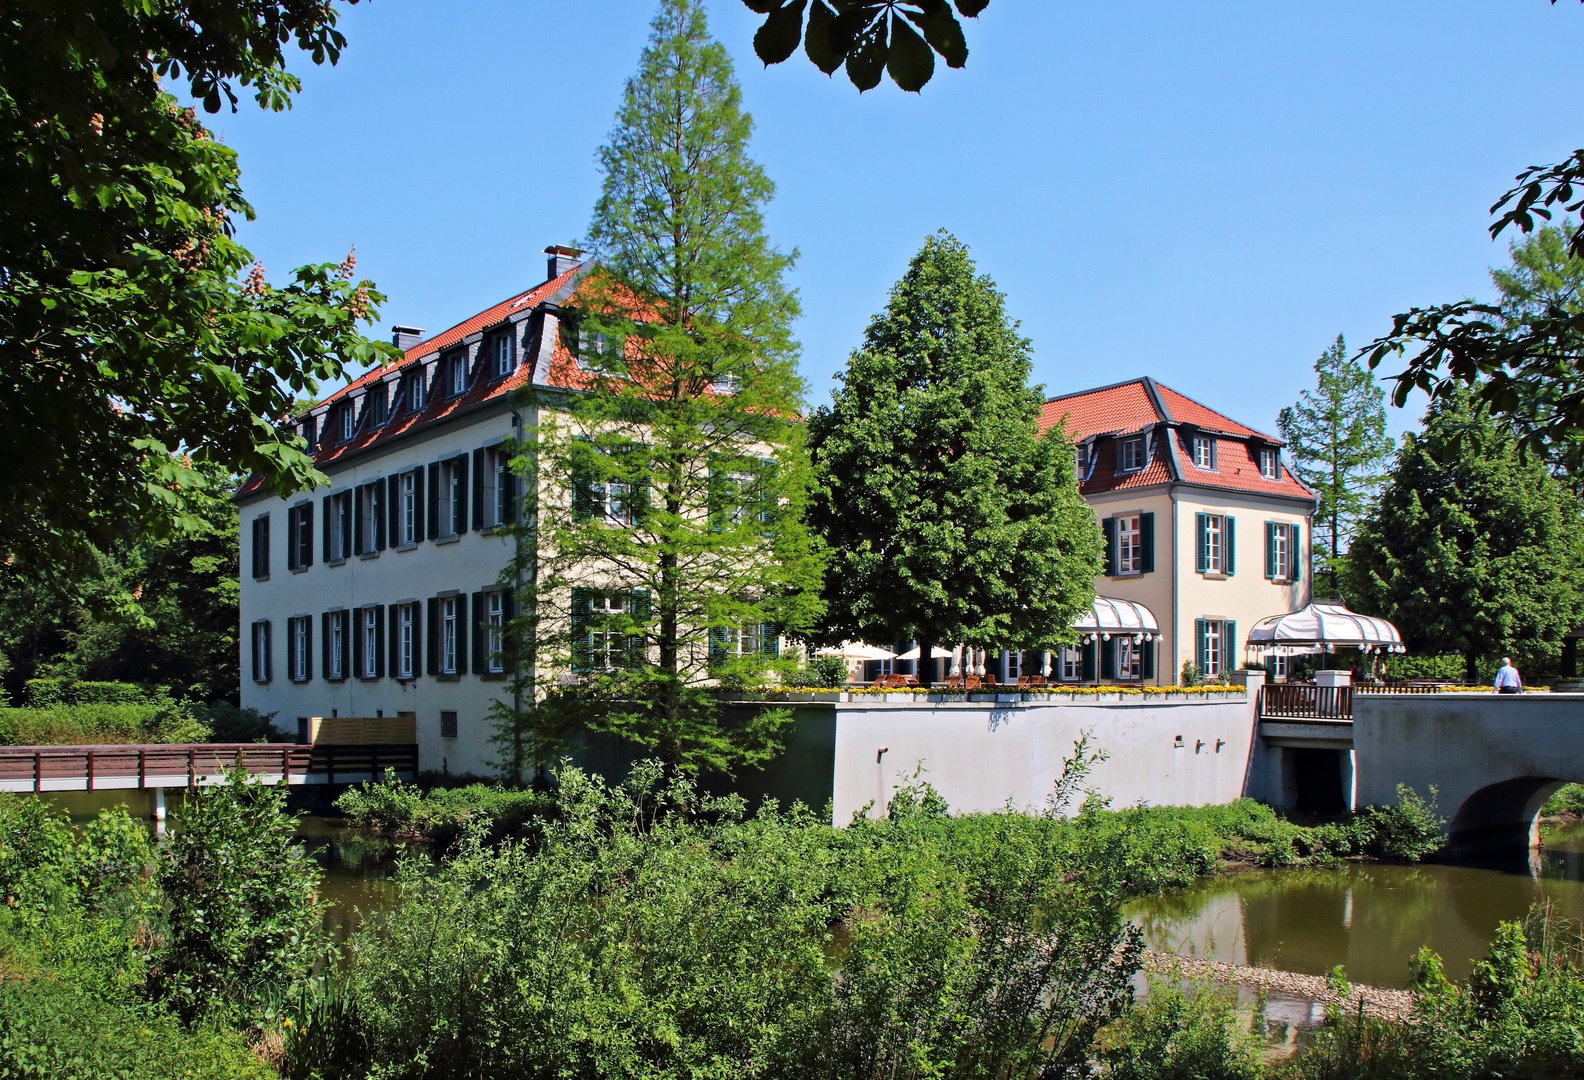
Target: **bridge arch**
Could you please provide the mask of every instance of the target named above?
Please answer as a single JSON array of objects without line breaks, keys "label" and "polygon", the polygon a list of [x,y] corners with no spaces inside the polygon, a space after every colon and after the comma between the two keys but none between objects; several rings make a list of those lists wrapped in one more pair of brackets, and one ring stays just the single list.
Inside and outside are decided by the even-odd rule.
[{"label": "bridge arch", "polygon": [[1532,848],[1538,844],[1538,822],[1540,810],[1551,795],[1569,781],[1548,776],[1522,776],[1487,785],[1476,790],[1465,798],[1448,823],[1448,851],[1455,855],[1510,854]]}]

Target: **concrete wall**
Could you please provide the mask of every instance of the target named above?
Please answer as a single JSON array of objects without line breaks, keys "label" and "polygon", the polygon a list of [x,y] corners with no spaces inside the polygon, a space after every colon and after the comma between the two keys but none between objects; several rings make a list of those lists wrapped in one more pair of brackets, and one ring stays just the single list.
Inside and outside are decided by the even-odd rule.
[{"label": "concrete wall", "polygon": [[1357,804],[1396,802],[1395,785],[1404,782],[1426,796],[1431,785],[1438,786],[1440,811],[1448,817],[1453,850],[1470,853],[1486,850],[1519,850],[1536,842],[1536,816],[1545,799],[1564,782],[1584,782],[1584,694],[1497,695],[1468,693],[1425,696],[1358,695],[1353,698]]},{"label": "concrete wall", "polygon": [[763,770],[743,773],[733,787],[745,794],[797,798],[817,808],[830,799],[834,824],[843,824],[872,801],[877,814],[918,766],[955,811],[993,811],[1010,802],[1019,809],[1042,810],[1081,733],[1091,731],[1090,747],[1107,751],[1110,758],[1095,767],[1089,783],[1118,807],[1135,803],[1197,805],[1227,803],[1243,795],[1253,735],[1252,705],[1243,698],[1227,699],[1109,703],[1061,702],[894,702],[861,700],[796,706],[796,728],[787,754]]}]

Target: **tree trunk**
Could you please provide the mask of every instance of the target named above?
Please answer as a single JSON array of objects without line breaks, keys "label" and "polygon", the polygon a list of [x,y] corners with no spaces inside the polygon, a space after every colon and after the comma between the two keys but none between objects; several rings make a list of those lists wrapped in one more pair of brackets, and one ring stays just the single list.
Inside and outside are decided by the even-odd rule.
[{"label": "tree trunk", "polygon": [[1477,660],[1478,659],[1472,651],[1465,652],[1465,683],[1470,686],[1477,685],[1478,681]]}]

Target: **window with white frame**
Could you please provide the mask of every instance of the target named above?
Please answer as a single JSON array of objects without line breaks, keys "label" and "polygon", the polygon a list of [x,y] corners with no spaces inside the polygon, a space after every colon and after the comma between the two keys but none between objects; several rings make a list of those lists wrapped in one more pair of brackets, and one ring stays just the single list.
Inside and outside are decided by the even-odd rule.
[{"label": "window with white frame", "polygon": [[1115,675],[1118,680],[1140,680],[1142,676],[1142,651],[1145,645],[1141,643],[1135,643],[1129,636],[1113,637],[1111,644],[1114,648]]},{"label": "window with white frame", "polygon": [[1215,439],[1209,435],[1195,434],[1192,439],[1192,455],[1194,465],[1198,468],[1207,470],[1215,468]]},{"label": "window with white frame", "polygon": [[1284,680],[1288,677],[1290,669],[1290,657],[1284,653],[1276,653],[1271,659],[1270,667],[1272,680]]},{"label": "window with white frame", "polygon": [[579,329],[579,352],[585,369],[606,374],[616,374],[619,367],[617,361],[620,354],[619,340],[603,333],[585,329]]},{"label": "window with white frame", "polygon": [[360,612],[361,656],[363,670],[359,672],[360,677],[371,678],[378,676],[379,635],[378,608],[365,608]]},{"label": "window with white frame", "polygon": [[458,674],[458,600],[456,596],[441,597],[439,603],[440,618],[439,669],[441,674],[452,675]]},{"label": "window with white frame", "polygon": [[1074,451],[1075,469],[1081,477],[1085,469],[1086,457],[1086,448],[1082,445],[1077,445]]},{"label": "window with white frame", "polygon": [[1120,574],[1140,573],[1143,568],[1143,554],[1141,520],[1138,515],[1116,518],[1117,567]]},{"label": "window with white frame", "polygon": [[418,538],[418,529],[417,522],[419,491],[419,472],[414,470],[401,474],[399,481],[399,499],[398,518],[399,534],[397,540],[400,545],[416,544]]},{"label": "window with white frame", "polygon": [[1003,653],[1003,665],[1005,682],[1014,683],[1023,674],[1022,667],[1023,655],[1021,651],[1010,650]]},{"label": "window with white frame", "polygon": [[504,593],[497,591],[486,594],[486,667],[490,673],[504,672],[504,663],[506,608]]},{"label": "window with white frame", "polygon": [[1290,579],[1292,570],[1290,545],[1291,533],[1287,527],[1280,526],[1272,529],[1271,539],[1272,547],[1272,561],[1273,577],[1280,580]]},{"label": "window with white frame", "polygon": [[1203,570],[1212,573],[1223,573],[1226,565],[1225,536],[1225,517],[1221,515],[1205,515],[1203,521],[1203,534],[1201,540],[1203,547]]},{"label": "window with white frame", "polygon": [[732,395],[737,393],[741,385],[741,377],[734,373],[719,373],[712,377],[710,385],[712,392],[721,395]]},{"label": "window with white frame", "polygon": [[1226,670],[1227,656],[1226,658],[1225,622],[1220,620],[1203,620],[1199,653],[1201,674],[1205,676],[1214,676],[1222,674]]},{"label": "window with white frame", "polygon": [[494,374],[497,378],[509,375],[513,369],[513,337],[508,333],[501,333],[494,338]]},{"label": "window with white frame", "polygon": [[395,613],[396,630],[394,655],[392,659],[394,677],[400,679],[412,679],[416,673],[416,647],[417,603],[408,603],[397,606]]},{"label": "window with white frame", "polygon": [[252,624],[251,645],[253,678],[256,682],[267,683],[271,678],[271,642],[270,623],[266,621],[259,621]]},{"label": "window with white frame", "polygon": [[355,416],[353,403],[349,401],[340,408],[341,433],[340,437],[342,442],[350,441],[353,437],[355,429]]},{"label": "window with white frame", "polygon": [[627,592],[596,592],[591,598],[592,629],[589,638],[591,660],[595,670],[609,670],[627,665],[629,654],[629,635],[624,631],[608,629],[610,621],[631,612],[631,594]]},{"label": "window with white frame", "polygon": [[508,523],[511,516],[510,496],[512,479],[509,472],[510,455],[506,447],[494,447],[484,451],[482,457],[483,474],[481,478],[484,512],[484,525],[496,526]]},{"label": "window with white frame", "polygon": [[348,620],[349,612],[343,610],[329,613],[327,620],[326,635],[326,670],[323,676],[328,680],[341,680],[346,678],[347,670]]},{"label": "window with white frame", "polygon": [[466,352],[459,352],[451,357],[448,362],[448,374],[449,392],[451,396],[460,396],[466,391]]},{"label": "window with white frame", "polygon": [[1077,647],[1063,647],[1060,652],[1058,660],[1058,677],[1063,681],[1075,682],[1081,680],[1083,667],[1082,658],[1082,650]]},{"label": "window with white frame", "polygon": [[368,421],[371,426],[377,426],[383,424],[386,418],[388,394],[388,385],[383,382],[377,382],[368,391],[365,398],[365,410],[368,415]]},{"label": "window with white frame", "polygon": [[460,459],[449,459],[440,463],[440,473],[438,499],[438,535],[447,537],[459,534],[462,499]]},{"label": "window with white frame", "polygon": [[1279,479],[1279,451],[1273,448],[1262,448],[1259,452],[1259,465],[1261,475],[1267,479],[1274,480]]},{"label": "window with white frame", "polygon": [[774,644],[774,628],[767,625],[750,623],[739,626],[720,627],[713,631],[712,651],[717,661],[742,656],[757,656],[771,651],[770,646]]},{"label": "window with white frame", "polygon": [[1143,436],[1121,439],[1118,450],[1120,467],[1121,471],[1134,471],[1142,469],[1145,464],[1145,440]]},{"label": "window with white frame", "polygon": [[327,557],[330,560],[344,560],[351,554],[353,534],[352,507],[352,492],[347,491],[329,496],[325,526],[328,544]]},{"label": "window with white frame", "polygon": [[311,618],[305,616],[289,619],[289,647],[290,651],[289,678],[295,682],[302,682],[310,679],[311,665]]},{"label": "window with white frame", "polygon": [[359,494],[359,514],[361,529],[359,540],[359,550],[364,553],[373,553],[379,548],[383,507],[381,495],[384,487],[383,481],[362,485]]},{"label": "window with white frame", "polygon": [[425,403],[425,391],[424,365],[420,364],[412,375],[408,378],[407,395],[410,412],[415,413],[422,411]]}]

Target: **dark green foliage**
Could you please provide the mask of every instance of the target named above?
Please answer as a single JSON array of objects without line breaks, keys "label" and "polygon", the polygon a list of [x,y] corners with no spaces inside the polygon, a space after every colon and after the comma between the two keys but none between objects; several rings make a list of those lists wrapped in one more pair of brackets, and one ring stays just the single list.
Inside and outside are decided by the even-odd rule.
[{"label": "dark green foliage", "polygon": [[210,730],[187,705],[167,700],[144,704],[100,704],[60,705],[46,709],[20,708],[0,708],[0,745],[84,745],[203,742],[210,737]]},{"label": "dark green foliage", "polygon": [[1234,993],[1208,988],[1183,988],[1174,981],[1151,977],[1146,1001],[1126,1014],[1102,1035],[1099,1057],[1106,1080],[1259,1080],[1266,1075],[1260,1041],[1237,1021]]},{"label": "dark green foliage", "polygon": [[301,268],[283,289],[237,279],[252,257],[232,239],[235,217],[253,215],[239,190],[237,157],[162,90],[158,76],[180,79],[213,112],[235,82],[252,87],[261,105],[281,110],[299,86],[283,65],[292,41],[316,61],[335,60],[342,45],[333,4],[238,0],[213,4],[136,4],[98,0],[68,5],[26,0],[8,7],[0,50],[0,187],[7,195],[0,221],[0,456],[8,465],[0,484],[0,538],[12,574],[67,586],[92,570],[93,557],[141,530],[159,533],[185,528],[229,494],[210,483],[206,463],[230,475],[257,472],[280,490],[299,490],[318,476],[301,442],[266,419],[284,415],[299,390],[392,353],[355,332],[380,297],[330,264]]},{"label": "dark green foliage", "polygon": [[1547,801],[1542,808],[1541,816],[1554,817],[1566,814],[1577,816],[1584,816],[1584,785],[1576,784],[1567,784],[1558,789]]},{"label": "dark green foliage", "polygon": [[952,69],[965,66],[969,50],[958,16],[974,18],[988,5],[989,0],[956,0],[955,7],[944,0],[743,0],[748,8],[767,17],[754,38],[755,53],[768,66],[786,61],[801,43],[809,60],[828,76],[844,65],[849,79],[861,92],[874,88],[886,72],[902,90],[917,92],[932,78],[937,53]]},{"label": "dark green foliage", "polygon": [[495,838],[520,834],[535,821],[557,813],[557,796],[547,792],[475,783],[457,787],[435,787],[425,790],[397,779],[390,769],[382,781],[351,786],[337,798],[334,805],[356,825],[395,835],[412,835],[447,844],[457,839],[469,824],[483,825],[486,835]]},{"label": "dark green foliage", "polygon": [[0,981],[0,1077],[4,1080],[171,1080],[273,1080],[277,1073],[252,1053],[239,1033],[206,1027],[185,1028],[173,1017],[126,998],[109,998],[95,988],[49,978]]},{"label": "dark green foliage", "polygon": [[562,324],[565,343],[582,348],[580,383],[592,393],[541,399],[539,425],[521,463],[534,489],[568,494],[540,500],[527,527],[529,563],[513,569],[513,580],[527,582],[513,636],[529,650],[520,670],[574,675],[578,691],[543,697],[531,680],[517,687],[525,711],[497,710],[505,773],[516,780],[531,763],[549,764],[584,730],[610,735],[685,771],[727,772],[764,761],[779,749],[790,711],[769,709],[739,723],[728,719],[711,690],[795,666],[778,648],[781,636],[807,633],[820,615],[821,550],[802,520],[808,471],[799,418],[803,391],[791,329],[799,304],[783,278],[794,262],[765,236],[763,214],[775,186],[747,151],[752,128],[726,51],[709,36],[703,5],[694,0],[664,0],[600,161],[605,181],[588,232],[601,266],[582,282]]},{"label": "dark green foliage", "polygon": [[1092,512],[1078,494],[1072,449],[1060,424],[1040,434],[1041,391],[1028,385],[1031,346],[1005,311],[1004,298],[988,276],[978,274],[966,246],[945,232],[929,237],[891,293],[887,308],[872,319],[828,407],[817,408],[808,423],[816,478],[810,518],[832,552],[825,585],[826,637],[885,641],[916,639],[924,656],[932,646],[962,642],[989,647],[1047,648],[1074,640],[1071,620],[1093,600],[1093,577],[1100,572],[1101,537]]},{"label": "dark green foliage", "polygon": [[209,732],[207,741],[217,743],[274,742],[293,742],[295,736],[275,729],[271,722],[276,713],[263,714],[251,707],[239,707],[220,700],[205,706],[194,706],[193,713]]},{"label": "dark green foliage", "polygon": [[294,842],[295,818],[284,813],[285,788],[251,783],[239,772],[228,775],[226,784],[192,791],[174,814],[171,838],[162,852],[155,877],[164,898],[167,943],[151,974],[152,991],[188,1020],[214,1014],[252,1020],[267,1002],[293,986],[325,952],[315,894],[320,871]]},{"label": "dark green foliage", "polygon": [[836,831],[799,809],[744,815],[739,801],[701,798],[684,780],[666,784],[659,763],[646,763],[616,791],[571,769],[561,773],[562,817],[545,823],[532,846],[512,840],[491,851],[471,835],[439,874],[416,862],[403,870],[403,906],[382,931],[362,932],[355,942],[356,1013],[365,1061],[394,1075],[419,1076],[987,1076],[1005,1068],[1078,1076],[1097,1029],[1124,1009],[1139,949],[1136,934],[1124,928],[1103,874],[1074,880],[1065,850],[1018,813],[951,819],[923,784],[911,789],[894,816]]},{"label": "dark green foliage", "polygon": [[837,656],[816,656],[811,659],[806,667],[785,676],[784,680],[788,685],[813,688],[837,688],[845,686],[849,680],[849,672],[846,660]]},{"label": "dark green foliage", "polygon": [[1296,405],[1282,409],[1277,423],[1293,459],[1299,479],[1320,497],[1321,505],[1315,517],[1310,552],[1316,596],[1336,596],[1336,571],[1340,558],[1347,551],[1358,522],[1371,507],[1390,458],[1392,443],[1386,432],[1384,393],[1369,370],[1356,358],[1349,358],[1342,335],[1316,360],[1317,389],[1303,391]]},{"label": "dark green foliage", "polygon": [[1384,658],[1382,665],[1383,674],[1390,678],[1459,681],[1463,678],[1465,666],[1463,658],[1457,655],[1436,655],[1428,656],[1406,655],[1392,655]]},{"label": "dark green foliage", "polygon": [[1535,459],[1523,460],[1509,429],[1478,408],[1464,390],[1431,404],[1421,433],[1407,433],[1377,508],[1360,526],[1343,574],[1345,592],[1353,609],[1389,619],[1399,628],[1410,650],[1463,653],[1470,682],[1477,674],[1478,662],[1511,654],[1522,669],[1545,669],[1559,657],[1562,635],[1584,616],[1579,567],[1584,564],[1584,540],[1578,500]]}]

